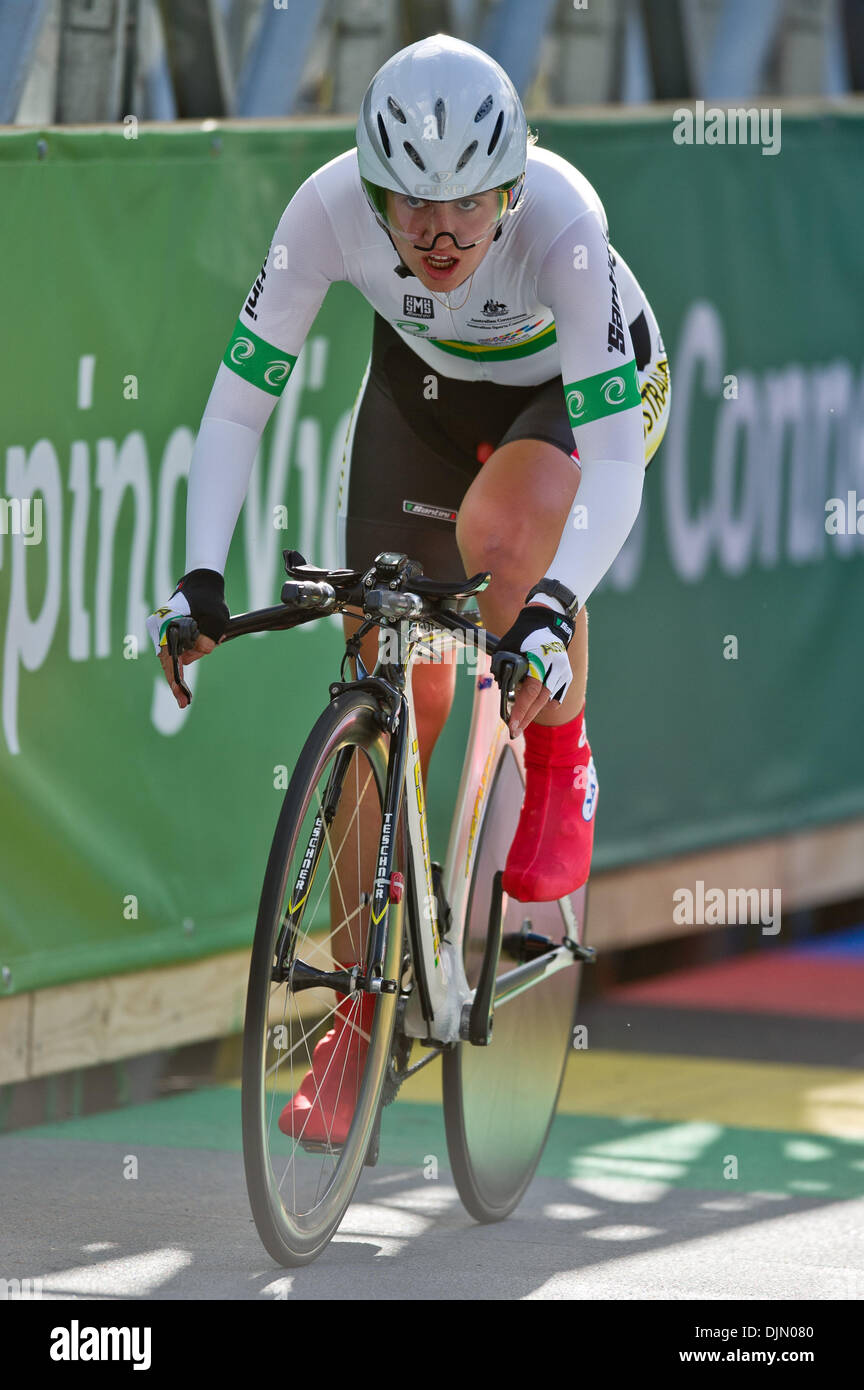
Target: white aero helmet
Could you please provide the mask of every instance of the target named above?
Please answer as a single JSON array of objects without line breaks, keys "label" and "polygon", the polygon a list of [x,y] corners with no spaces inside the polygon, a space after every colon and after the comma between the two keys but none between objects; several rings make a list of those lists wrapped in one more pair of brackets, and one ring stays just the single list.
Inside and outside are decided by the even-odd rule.
[{"label": "white aero helmet", "polygon": [[433,249],[420,243],[429,239],[428,203],[447,203],[446,231],[462,250],[494,233],[504,215],[515,207],[522,189],[527,161],[527,123],[519,96],[505,71],[481,49],[441,33],[408,46],[387,61],[372,80],[363,99],[356,129],[359,170],[366,196],[378,220],[391,233],[423,249]]}]

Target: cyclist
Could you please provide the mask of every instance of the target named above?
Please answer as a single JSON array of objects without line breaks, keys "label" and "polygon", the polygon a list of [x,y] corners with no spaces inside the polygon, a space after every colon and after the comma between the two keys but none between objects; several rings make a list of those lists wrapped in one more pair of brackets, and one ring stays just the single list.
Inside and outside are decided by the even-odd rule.
[{"label": "cyclist", "polygon": [[[510,722],[510,737],[525,733],[526,790],[518,826],[506,863],[503,890],[522,901],[546,901],[571,893],[588,879],[598,783],[585,728],[588,598],[617,555],[639,512],[645,470],[663,435],[669,410],[669,372],[655,315],[631,271],[609,244],[605,211],[592,185],[568,161],[534,146],[516,90],[500,66],[473,45],[440,34],[403,49],[381,67],[364,96],[353,148],[313,173],[289,201],[218,370],[192,456],[187,502],[187,574],[148,625],[178,705],[187,701],[173,679],[163,634],[172,617],[192,612],[202,635],[186,663],[212,650],[228,620],[223,578],[225,561],[261,436],[331,282],[344,279],[356,286],[375,310],[372,352],[349,426],[339,495],[340,564],[361,569],[378,550],[404,551],[436,577],[457,578],[488,568],[494,577],[478,601],[485,627],[502,635],[502,649],[525,653],[531,672],[519,686]],[[365,1049],[365,1015],[356,1030],[340,1026],[317,1045],[312,1071],[284,1115],[337,1142],[348,1122],[318,1079],[360,1067]],[[415,667],[414,689],[423,775],[452,703],[456,668],[435,664]],[[375,665],[374,633],[362,649],[366,666]]]}]

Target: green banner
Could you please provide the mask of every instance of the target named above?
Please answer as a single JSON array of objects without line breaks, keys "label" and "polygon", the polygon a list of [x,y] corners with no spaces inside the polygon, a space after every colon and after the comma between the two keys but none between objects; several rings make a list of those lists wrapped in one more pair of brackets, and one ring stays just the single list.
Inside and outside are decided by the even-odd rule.
[{"label": "green banner", "polygon": [[[220,360],[285,204],[303,178],[352,143],[350,125],[163,130],[11,131],[0,134],[0,249],[5,267],[0,460],[0,828],[0,963],[11,991],[204,955],[250,942],[261,881],[287,775],[338,666],[340,628],[332,619],[295,632],[238,640],[195,667],[192,709],[177,711],[144,636],[144,620],[184,570],[185,480],[195,433]],[[673,406],[667,436],[648,471],[641,518],[612,572],[592,601],[588,725],[600,781],[595,867],[608,867],[864,814],[864,744],[857,734],[864,599],[856,499],[864,496],[864,384],[857,285],[864,206],[864,119],[859,112],[784,118],[781,147],[767,160],[758,146],[678,143],[671,113],[640,120],[542,122],[540,141],[572,160],[596,186],[608,212],[612,244],[631,265],[654,305],[669,352]],[[353,288],[333,286],[293,369],[265,436],[229,557],[225,588],[232,612],[278,602],[284,546],[333,564],[339,470],[348,418],[368,354],[372,313]],[[462,669],[457,710],[432,770],[433,855],[443,858],[453,770],[470,687],[470,668]]]}]

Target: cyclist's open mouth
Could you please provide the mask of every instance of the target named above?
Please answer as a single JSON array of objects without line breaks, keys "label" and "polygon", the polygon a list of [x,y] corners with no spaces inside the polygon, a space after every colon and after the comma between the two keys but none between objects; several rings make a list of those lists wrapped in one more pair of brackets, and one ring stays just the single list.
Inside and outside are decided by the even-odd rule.
[{"label": "cyclist's open mouth", "polygon": [[442,255],[435,253],[428,253],[423,256],[424,267],[432,279],[446,279],[458,268],[459,258],[454,256]]}]

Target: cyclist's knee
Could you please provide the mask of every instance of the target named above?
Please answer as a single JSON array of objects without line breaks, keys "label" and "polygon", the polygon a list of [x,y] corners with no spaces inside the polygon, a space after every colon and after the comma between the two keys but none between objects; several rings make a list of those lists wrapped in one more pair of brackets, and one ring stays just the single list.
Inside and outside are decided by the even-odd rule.
[{"label": "cyclist's knee", "polygon": [[523,604],[525,594],[537,581],[548,566],[548,560],[530,543],[522,545],[517,537],[508,537],[490,528],[465,538],[460,548],[464,567],[468,574],[486,571],[493,575],[488,589],[477,599],[485,620],[490,598],[497,612],[502,608],[509,612],[512,608],[514,617]]},{"label": "cyclist's knee", "polygon": [[473,499],[466,499],[459,513],[456,529],[456,539],[462,560],[468,574],[484,569],[492,570],[494,581],[519,565],[523,550],[531,547],[528,535],[523,538],[518,518],[514,517],[511,507],[508,521],[507,507],[494,508],[476,504]]},{"label": "cyclist's knee", "polygon": [[554,555],[577,490],[580,474],[575,462],[556,447],[542,440],[519,440],[500,446],[492,455],[466,492],[456,521],[456,540],[468,574],[484,568],[493,572],[493,586],[505,585],[511,579],[519,588],[527,577],[530,585],[543,573]]},{"label": "cyclist's knee", "polygon": [[464,568],[468,574],[486,571],[492,575],[490,586],[478,599],[483,614],[490,595],[494,595],[496,606],[504,603],[508,608],[515,603],[518,610],[526,591],[536,580],[528,578],[536,567],[518,544],[508,542],[493,529],[482,531],[475,531],[469,536],[464,536],[460,548]]}]

